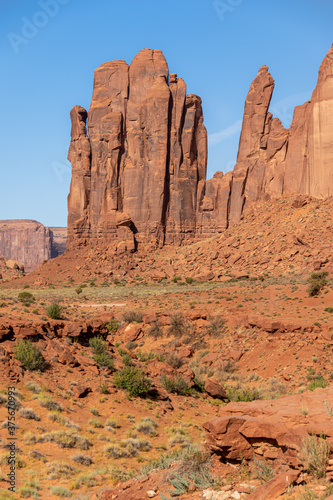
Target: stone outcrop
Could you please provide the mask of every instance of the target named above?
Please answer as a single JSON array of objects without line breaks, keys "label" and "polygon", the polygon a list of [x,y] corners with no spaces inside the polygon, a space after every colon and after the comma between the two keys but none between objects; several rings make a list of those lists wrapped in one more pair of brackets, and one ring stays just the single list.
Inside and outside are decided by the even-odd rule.
[{"label": "stone outcrop", "polygon": [[[219,410],[219,416],[213,418],[204,424],[206,432],[206,442],[212,450],[225,459],[239,461],[243,459],[250,460],[254,457],[271,461],[277,464],[288,466],[297,469],[303,468],[300,451],[304,437],[313,433],[318,436],[325,435],[332,449],[333,439],[333,422],[325,407],[324,401],[332,401],[333,388],[320,389],[310,392],[282,397],[276,400],[269,400],[255,401],[248,403],[231,403]],[[304,415],[299,410],[303,407],[311,408],[311,413]]]},{"label": "stone outcrop", "polygon": [[285,194],[297,193],[322,199],[333,195],[333,45],[325,58],[319,70],[318,82],[310,100],[301,106],[296,107],[290,129],[285,129],[277,118],[273,118],[268,109],[274,87],[274,82],[266,66],[262,67],[252,84],[245,105],[244,116],[237,160],[233,173],[233,182],[230,202],[229,223],[233,224],[239,221],[245,205],[261,199],[277,198]]},{"label": "stone outcrop", "polygon": [[31,220],[2,220],[0,223],[0,256],[8,260],[17,261],[23,265],[26,272],[34,271],[43,261],[57,256],[65,251],[64,238],[64,232],[67,228],[58,228],[57,237],[54,239],[53,233],[50,228],[44,227],[41,223]]},{"label": "stone outcrop", "polygon": [[[71,111],[72,128],[71,143],[68,156],[73,168],[71,188],[68,200],[68,249],[93,240],[114,241],[125,241],[127,248],[133,250],[137,241],[149,241],[161,246],[166,242],[180,244],[184,240],[195,237],[197,230],[199,198],[206,176],[207,154],[207,134],[203,122],[201,99],[194,95],[186,95],[186,83],[175,74],[169,75],[168,65],[161,51],[144,49],[133,59],[130,67],[123,61],[113,61],[104,64],[95,71],[94,90],[89,113],[77,105]],[[88,134],[85,126],[88,116]]]},{"label": "stone outcrop", "polygon": [[333,46],[320,66],[318,82],[310,101],[295,108],[291,129],[285,129],[278,118],[274,118],[268,110],[275,84],[267,66],[263,66],[252,83],[246,100],[237,161],[233,171],[225,174],[217,172],[211,180],[206,180],[207,154],[207,135],[203,120],[201,99],[195,95],[186,95],[186,83],[175,74],[170,74],[162,51],[143,49],[134,59],[129,67],[125,61],[106,62],[95,71],[93,95],[89,112],[77,105],[71,110],[72,130],[68,157],[72,164],[72,180],[68,203],[68,249],[96,241],[107,243],[116,242],[121,250],[135,250],[137,243],[150,242],[157,246],[168,244],[180,245],[188,241],[211,236],[238,222],[247,206],[254,202],[294,193],[320,198],[333,195]]}]

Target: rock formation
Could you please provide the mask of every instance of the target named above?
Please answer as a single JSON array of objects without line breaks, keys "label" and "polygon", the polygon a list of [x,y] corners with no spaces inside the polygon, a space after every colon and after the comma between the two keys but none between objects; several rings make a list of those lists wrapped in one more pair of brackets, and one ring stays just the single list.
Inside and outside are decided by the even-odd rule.
[{"label": "rock formation", "polygon": [[[123,61],[113,61],[104,64],[95,71],[93,96],[89,112],[76,105],[71,112],[72,126],[71,143],[68,156],[73,168],[71,188],[68,200],[68,248],[74,247],[92,240],[101,239],[106,242],[117,240],[125,242],[125,247],[131,250],[135,248],[134,236],[163,246],[164,242],[180,244],[183,240],[196,236],[199,198],[206,175],[207,153],[207,134],[203,122],[201,99],[194,95],[186,95],[186,83],[175,74],[169,75],[168,65],[161,51],[144,49],[135,57],[130,66]],[[89,138],[86,127],[87,115]]]},{"label": "rock formation", "polygon": [[[175,74],[169,75],[168,66],[161,51],[144,49],[134,58],[130,66],[124,61],[106,62],[95,71],[93,96],[89,112],[77,105],[71,110],[72,130],[68,157],[72,164],[72,180],[68,203],[68,249],[96,241],[107,243],[116,242],[121,250],[134,250],[138,242],[151,242],[156,245],[171,244],[180,245],[184,242],[211,236],[238,222],[246,206],[256,201],[296,193],[322,198],[333,195],[333,46],[320,66],[318,82],[310,101],[296,108],[290,130],[285,129],[278,118],[273,118],[269,108],[275,82],[264,65],[252,83],[246,100],[237,161],[233,172],[217,172],[211,180],[206,180],[207,152],[207,138],[200,97],[186,94],[186,83]],[[85,125],[88,116],[88,133]]]},{"label": "rock formation", "polygon": [[[61,237],[53,239],[53,233],[48,227],[44,227],[41,223],[31,220],[2,220],[0,223],[0,256],[4,258],[22,263],[26,272],[34,271],[43,261],[57,256],[65,251],[65,245],[60,241]],[[65,228],[57,228],[60,234],[62,229],[62,241],[64,238],[64,232]]]}]

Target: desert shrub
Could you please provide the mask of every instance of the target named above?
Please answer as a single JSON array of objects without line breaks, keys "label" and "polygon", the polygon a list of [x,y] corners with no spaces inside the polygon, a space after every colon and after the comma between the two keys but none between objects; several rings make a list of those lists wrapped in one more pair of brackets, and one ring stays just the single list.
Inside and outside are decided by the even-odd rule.
[{"label": "desert shrub", "polygon": [[128,458],[130,457],[130,453],[126,449],[119,446],[118,444],[112,443],[106,447],[104,451],[109,458],[119,459],[117,458]]},{"label": "desert shrub", "polygon": [[148,451],[151,449],[151,445],[148,441],[144,440],[136,439],[132,438],[128,438],[121,441],[120,444],[121,447],[126,449],[130,456],[136,456],[138,453],[138,451]]},{"label": "desert shrub", "polygon": [[54,304],[50,304],[47,308],[46,311],[49,318],[54,319],[56,320],[61,318],[61,308],[59,304],[57,303],[52,303]]},{"label": "desert shrub", "polygon": [[152,336],[155,339],[159,338],[163,336],[163,332],[161,324],[158,320],[151,325],[147,332],[148,336]]},{"label": "desert shrub", "polygon": [[317,478],[324,477],[326,473],[326,469],[329,457],[330,451],[330,445],[324,438],[322,434],[318,438],[313,432],[312,435],[308,435],[302,440],[300,454],[300,458],[303,463],[305,470],[312,475]]},{"label": "desert shrub", "polygon": [[141,323],[143,320],[143,316],[141,312],[132,310],[128,310],[130,311],[125,311],[123,314],[123,320],[124,322],[133,323]]},{"label": "desert shrub", "polygon": [[[23,486],[18,489],[18,492],[20,496],[20,498],[31,498],[36,499],[36,500],[40,498],[40,495],[37,489],[29,486]],[[11,498],[9,497],[3,497],[6,498]]]},{"label": "desert shrub", "polygon": [[13,349],[15,358],[19,360],[28,370],[38,370],[43,371],[45,368],[45,360],[39,348],[34,344],[28,340],[18,340],[16,344]]},{"label": "desert shrub", "polygon": [[217,315],[217,316],[210,318],[210,320],[208,324],[207,325],[206,330],[208,334],[214,337],[218,337],[224,332],[226,320],[222,317]]},{"label": "desert shrub", "polygon": [[116,373],[114,377],[114,382],[117,387],[128,391],[129,395],[134,397],[139,396],[146,395],[152,385],[152,381],[146,376],[144,371],[136,367],[132,366],[125,366],[124,368]]},{"label": "desert shrub", "polygon": [[189,323],[182,313],[175,313],[170,316],[170,319],[169,334],[173,335],[176,337],[181,337],[189,333]]},{"label": "desert shrub", "polygon": [[78,470],[78,469],[65,462],[61,461],[54,461],[47,464],[47,471],[48,475],[47,479],[51,480],[63,478],[69,478],[73,476]]},{"label": "desert shrub", "polygon": [[20,292],[18,295],[18,300],[25,306],[29,306],[33,301],[34,303],[35,299],[32,293],[28,292],[24,291],[26,292]]},{"label": "desert shrub", "polygon": [[36,450],[31,450],[29,454],[31,457],[41,461],[45,463],[47,460],[43,454]]},{"label": "desert shrub", "polygon": [[333,313],[333,307],[328,307],[323,310],[326,312]]},{"label": "desert shrub", "polygon": [[50,489],[51,494],[57,496],[61,498],[68,498],[72,497],[72,494],[70,490],[63,486],[59,485],[57,486],[52,486]]},{"label": "desert shrub", "polygon": [[106,343],[101,336],[97,336],[99,337],[94,337],[90,339],[89,340],[89,346],[91,347],[94,354],[99,354],[106,351]]},{"label": "desert shrub", "polygon": [[156,430],[157,426],[157,424],[155,421],[148,417],[143,417],[134,427],[135,430],[149,436],[156,436],[157,434]]},{"label": "desert shrub", "polygon": [[121,359],[124,366],[132,366],[133,364],[132,358],[128,352],[124,352],[122,355]]},{"label": "desert shrub", "polygon": [[75,290],[77,294],[77,295],[81,294],[83,290],[81,286],[80,286],[76,288],[75,289]]},{"label": "desert shrub", "polygon": [[106,343],[102,337],[94,337],[89,340],[89,344],[92,349],[93,353],[93,358],[98,366],[103,368],[107,368],[113,371],[114,367],[114,361],[110,354],[107,351]]},{"label": "desert shrub", "polygon": [[[190,445],[188,448],[181,452],[184,457],[180,462],[178,467],[172,472],[167,479],[168,483],[174,488],[167,490],[171,497],[179,496],[186,493],[192,483],[195,488],[201,490],[209,488],[214,484],[217,478],[211,473],[211,469],[212,465],[209,453],[203,451]],[[164,500],[170,500],[168,497],[161,493],[161,498]]]},{"label": "desert shrub", "polygon": [[258,390],[254,388],[250,388],[246,386],[244,387],[239,387],[239,385],[233,387],[228,389],[228,397],[229,401],[238,402],[243,401],[247,402],[255,400],[259,400],[262,399],[262,395]]},{"label": "desert shrub", "polygon": [[315,376],[308,386],[308,389],[312,391],[317,388],[325,388],[327,385],[327,381],[320,375],[316,375],[318,376]]},{"label": "desert shrub", "polygon": [[95,360],[97,365],[102,368],[107,368],[110,370],[114,370],[114,361],[110,354],[106,352],[104,352],[93,356],[94,360]]},{"label": "desert shrub", "polygon": [[48,414],[48,418],[53,422],[56,422],[60,424],[60,425],[64,425],[69,428],[73,428],[78,429],[80,428],[78,424],[76,424],[68,419],[68,418],[64,416],[58,411],[52,411]]},{"label": "desert shrub", "polygon": [[41,396],[38,398],[39,404],[43,407],[44,407],[50,411],[62,411],[63,409],[61,405],[56,401],[49,397],[45,396]]},{"label": "desert shrub", "polygon": [[116,320],[115,319],[111,319],[109,323],[106,324],[106,329],[107,327],[108,332],[115,333],[118,329],[118,324]]},{"label": "desert shrub", "polygon": [[187,285],[188,284],[192,284],[194,281],[194,279],[190,277],[187,277],[186,280]]},{"label": "desert shrub", "polygon": [[38,440],[40,442],[54,442],[62,448],[79,448],[83,450],[87,450],[93,444],[85,437],[83,437],[74,431],[62,431],[52,431],[51,432],[42,434]]},{"label": "desert shrub", "polygon": [[86,465],[88,466],[92,464],[93,462],[92,458],[89,456],[81,454],[77,454],[77,455],[71,457],[73,461],[74,461],[82,465]]},{"label": "desert shrub", "polygon": [[88,424],[94,427],[95,428],[102,428],[104,427],[102,423],[97,419],[89,419]]},{"label": "desert shrub", "polygon": [[119,427],[117,420],[114,416],[113,418],[107,419],[107,421],[105,423],[105,427],[109,427],[115,429]]},{"label": "desert shrub", "polygon": [[140,361],[145,363],[146,362],[156,358],[159,361],[163,361],[164,359],[164,357],[158,354],[152,352],[146,353],[140,351],[137,353],[137,357]]},{"label": "desert shrub", "polygon": [[102,382],[101,382],[99,386],[99,389],[102,394],[109,394],[110,391],[109,390],[108,385],[106,381]]},{"label": "desert shrub", "polygon": [[221,382],[229,379],[233,373],[237,370],[237,365],[234,360],[227,359],[229,360],[223,360],[219,362],[218,363],[214,371],[214,376],[218,382]]},{"label": "desert shrub", "polygon": [[261,480],[259,481],[263,484],[267,482],[271,479],[272,479],[274,475],[274,471],[265,461],[261,462],[254,457],[254,468],[255,478]]},{"label": "desert shrub", "polygon": [[36,415],[36,413],[30,408],[21,408],[21,411],[20,409],[19,413],[22,418],[30,419],[38,421],[40,421],[40,417]]},{"label": "desert shrub", "polygon": [[316,272],[312,273],[311,274],[307,281],[308,281],[309,285],[308,290],[309,296],[314,296],[318,295],[328,282],[326,278],[328,274],[328,272],[324,271],[323,272],[315,273]]},{"label": "desert shrub", "polygon": [[171,393],[175,393],[181,395],[186,395],[191,393],[191,389],[187,383],[181,376],[177,375],[176,379],[172,377],[167,377],[166,375],[162,375],[160,378],[162,384],[167,391]]},{"label": "desert shrub", "polygon": [[184,363],[184,361],[178,356],[174,353],[170,353],[165,356],[165,362],[174,368],[180,368]]}]

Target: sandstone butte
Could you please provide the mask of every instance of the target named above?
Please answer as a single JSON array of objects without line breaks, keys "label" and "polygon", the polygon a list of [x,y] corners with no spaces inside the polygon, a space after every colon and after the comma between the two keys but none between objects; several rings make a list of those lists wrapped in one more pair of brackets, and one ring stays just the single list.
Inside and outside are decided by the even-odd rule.
[{"label": "sandstone butte", "polygon": [[53,228],[45,227],[39,222],[32,220],[0,220],[0,256],[7,260],[13,260],[22,264],[26,272],[30,272],[34,270],[44,261],[58,256],[65,252],[66,248],[66,228]]},{"label": "sandstone butte", "polygon": [[320,66],[318,80],[310,101],[296,107],[290,129],[284,128],[281,122],[268,111],[274,87],[274,81],[266,66],[262,66],[252,84],[246,99],[237,160],[234,170],[225,174],[217,172],[212,179],[206,181],[207,153],[207,133],[204,125],[201,98],[195,95],[186,95],[186,83],[175,74],[169,75],[168,65],[161,51],[144,49],[135,56],[130,66],[124,61],[113,61],[102,64],[95,72],[93,94],[89,112],[77,105],[71,111],[72,131],[68,157],[72,165],[72,178],[68,204],[68,250],[94,242],[115,243],[123,250],[133,251],[141,242],[150,242],[157,246],[168,244],[179,245],[219,233],[239,222],[246,207],[259,200],[272,199],[295,193],[322,199],[333,195],[333,45]]}]

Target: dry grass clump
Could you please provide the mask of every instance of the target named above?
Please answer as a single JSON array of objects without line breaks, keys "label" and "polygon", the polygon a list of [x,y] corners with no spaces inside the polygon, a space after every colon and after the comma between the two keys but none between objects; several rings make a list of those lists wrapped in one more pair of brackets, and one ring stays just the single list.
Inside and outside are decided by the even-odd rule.
[{"label": "dry grass clump", "polygon": [[116,458],[114,459],[123,458],[128,458],[132,457],[137,456],[139,451],[148,451],[151,449],[151,445],[148,441],[132,438],[128,438],[121,441],[119,446],[117,443],[112,443],[105,448],[105,452],[109,458]]},{"label": "dry grass clump", "polygon": [[330,451],[330,444],[327,442],[322,434],[318,438],[313,432],[312,435],[307,435],[302,441],[300,453],[300,458],[304,465],[305,470],[312,475],[317,478],[325,477],[327,465],[329,459]]},{"label": "dry grass clump", "polygon": [[71,457],[72,460],[82,465],[90,466],[93,462],[92,458],[90,456],[81,454],[77,454],[77,455]]},{"label": "dry grass clump", "polygon": [[179,338],[190,333],[191,329],[191,327],[190,323],[185,317],[182,313],[175,313],[170,315],[170,325],[168,329],[169,334],[175,336],[173,337]]},{"label": "dry grass clump", "polygon": [[37,415],[36,414],[33,409],[29,408],[21,408],[19,412],[19,415],[23,418],[39,421],[40,421],[40,417]]},{"label": "dry grass clump", "polygon": [[134,429],[146,435],[151,436],[156,436],[157,434],[156,429],[158,426],[156,422],[150,418],[148,417],[143,417],[139,422],[135,424]]},{"label": "dry grass clump", "polygon": [[38,399],[40,405],[50,411],[61,411],[63,410],[62,406],[51,398],[47,396],[41,395]]},{"label": "dry grass clump", "polygon": [[26,432],[23,437],[24,441],[28,444],[32,444],[44,442],[53,442],[57,444],[62,448],[78,448],[84,450],[89,449],[93,444],[85,437],[78,434],[74,431],[67,431],[57,430],[55,431],[47,432],[40,435],[30,432]]},{"label": "dry grass clump", "polygon": [[53,411],[48,414],[48,418],[53,422],[56,422],[60,424],[60,425],[64,425],[69,428],[74,428],[79,430],[80,426],[77,424],[71,421],[66,417],[57,411]]},{"label": "dry grass clump", "polygon": [[48,480],[52,480],[62,478],[69,478],[73,476],[74,474],[78,472],[78,469],[67,463],[63,461],[52,461],[54,462],[50,462],[47,466]]}]

